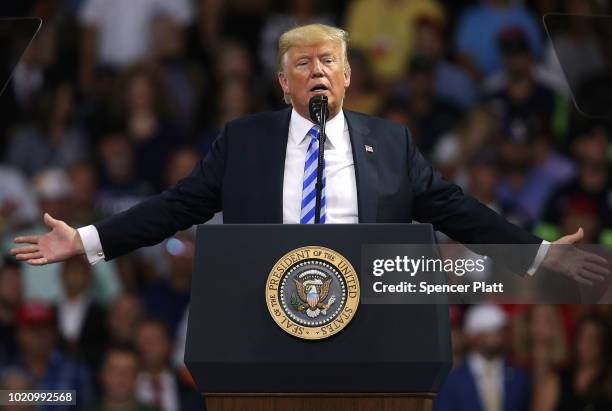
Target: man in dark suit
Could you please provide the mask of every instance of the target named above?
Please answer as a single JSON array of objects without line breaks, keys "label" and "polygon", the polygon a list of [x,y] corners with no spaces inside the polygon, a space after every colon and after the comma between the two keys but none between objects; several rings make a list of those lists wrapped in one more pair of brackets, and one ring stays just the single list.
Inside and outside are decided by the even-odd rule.
[{"label": "man in dark suit", "polygon": [[[16,238],[16,242],[32,244],[12,250],[18,259],[37,265],[63,260],[77,254],[86,254],[92,264],[101,259],[111,259],[143,246],[153,245],[176,232],[206,221],[222,209],[225,223],[312,223],[314,211],[313,190],[316,171],[312,161],[318,151],[318,128],[309,118],[309,101],[313,96],[326,95],[329,102],[329,118],[326,129],[323,220],[327,223],[409,223],[414,220],[432,223],[436,229],[463,243],[514,243],[534,245],[519,268],[532,273],[542,261],[550,268],[558,268],[579,281],[589,282],[601,278],[605,268],[590,269],[587,260],[606,264],[594,256],[579,254],[573,267],[564,266],[564,251],[551,249],[538,238],[509,223],[473,198],[464,195],[458,187],[441,179],[419,152],[405,127],[376,118],[342,109],[345,92],[350,83],[350,68],[347,57],[347,32],[336,28],[322,25],[308,25],[295,28],[283,34],[279,40],[279,81],[290,109],[253,115],[227,123],[208,154],[196,167],[191,175],[164,192],[124,212],[77,231],[45,214],[45,222],[52,229],[48,234]],[[572,244],[583,235],[580,231],[559,241]]]},{"label": "man in dark suit", "polygon": [[507,363],[504,358],[505,342],[507,338],[505,329],[508,322],[506,314],[498,306],[486,304],[472,307],[467,313],[464,329],[470,350],[463,362],[455,369],[447,377],[434,402],[434,411],[524,411],[530,408],[532,389],[532,382],[526,371]]}]

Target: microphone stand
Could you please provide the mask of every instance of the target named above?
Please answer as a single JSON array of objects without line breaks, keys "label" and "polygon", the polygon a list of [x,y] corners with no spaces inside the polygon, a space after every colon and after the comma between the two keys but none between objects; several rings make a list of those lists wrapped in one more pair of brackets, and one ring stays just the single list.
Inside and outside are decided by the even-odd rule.
[{"label": "microphone stand", "polygon": [[319,105],[320,112],[318,116],[320,131],[318,138],[319,149],[318,154],[317,176],[316,189],[315,218],[315,224],[320,224],[321,211],[322,205],[323,178],[324,156],[324,146],[326,139],[325,131],[327,112],[327,97],[322,95],[320,107]]}]

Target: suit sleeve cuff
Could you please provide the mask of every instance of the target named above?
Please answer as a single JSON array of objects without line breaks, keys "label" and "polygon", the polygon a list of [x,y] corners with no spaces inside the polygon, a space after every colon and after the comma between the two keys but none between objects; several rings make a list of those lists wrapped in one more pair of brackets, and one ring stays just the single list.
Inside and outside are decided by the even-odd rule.
[{"label": "suit sleeve cuff", "polygon": [[528,275],[533,276],[539,268],[547,253],[551,243],[545,240],[543,240],[539,248],[537,253],[531,266],[527,272]]},{"label": "suit sleeve cuff", "polygon": [[79,234],[81,238],[85,251],[88,261],[92,266],[105,258],[101,243],[98,231],[94,225],[89,225],[78,229]]}]

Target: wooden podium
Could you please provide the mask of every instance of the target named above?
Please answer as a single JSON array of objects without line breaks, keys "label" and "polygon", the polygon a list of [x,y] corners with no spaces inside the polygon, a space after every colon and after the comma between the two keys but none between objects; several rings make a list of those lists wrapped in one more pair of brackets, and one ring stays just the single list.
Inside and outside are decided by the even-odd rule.
[{"label": "wooden podium", "polygon": [[237,395],[217,393],[206,395],[207,411],[310,411],[314,410],[321,411],[353,410],[358,411],[428,411],[432,409],[433,394],[408,394],[404,395],[392,394],[281,394],[243,394]]},{"label": "wooden podium", "polygon": [[364,246],[392,244],[434,244],[433,231],[431,225],[409,224],[389,224],[331,225],[207,225],[198,227],[185,358],[185,362],[206,402],[208,411],[277,411],[325,410],[431,411],[433,399],[452,365],[448,308],[445,304],[360,304],[351,322],[341,331],[329,338],[314,341],[297,338],[281,329],[273,320],[266,304],[266,281],[275,263],[291,250],[307,246],[319,246],[334,250],[351,263],[363,284],[367,269],[363,266]]}]

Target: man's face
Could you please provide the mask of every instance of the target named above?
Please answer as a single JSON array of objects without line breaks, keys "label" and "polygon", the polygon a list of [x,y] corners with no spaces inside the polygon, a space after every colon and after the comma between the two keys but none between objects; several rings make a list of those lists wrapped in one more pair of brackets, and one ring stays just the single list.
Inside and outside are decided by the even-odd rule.
[{"label": "man's face", "polygon": [[500,356],[503,355],[505,344],[505,334],[503,330],[498,331],[482,332],[472,337],[472,346],[474,350],[478,352],[487,359],[491,360]]},{"label": "man's face", "polygon": [[16,307],[21,302],[22,296],[22,286],[21,273],[19,269],[15,267],[9,267],[8,266],[0,270],[0,303],[5,304],[12,308]]},{"label": "man's face", "polygon": [[107,321],[109,330],[113,338],[119,341],[129,342],[133,340],[135,331],[135,326],[142,316],[142,307],[135,297],[128,295],[123,295],[113,303],[108,314]]},{"label": "man's face", "polygon": [[101,372],[101,378],[104,392],[108,400],[123,402],[129,401],[134,397],[135,387],[138,371],[138,363],[136,357],[130,353],[116,352],[109,355],[105,362]]},{"label": "man's face", "polygon": [[136,344],[144,362],[146,365],[157,366],[165,366],[171,349],[169,339],[161,325],[153,323],[145,323],[139,327],[137,334]]},{"label": "man's face", "polygon": [[20,326],[17,331],[17,335],[20,349],[25,355],[40,358],[47,358],[53,350],[55,343],[55,332],[52,325],[39,324],[41,325],[28,325]]},{"label": "man's face", "polygon": [[320,44],[308,46],[295,46],[289,49],[284,57],[282,71],[278,74],[279,81],[284,93],[291,98],[292,104],[296,111],[305,118],[309,118],[309,101],[313,96],[322,95],[327,96],[330,118],[336,115],[341,109],[346,89],[350,83],[350,72],[344,65],[342,45],[334,42],[325,42]]}]

